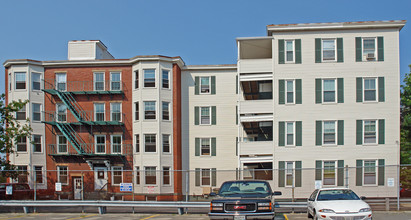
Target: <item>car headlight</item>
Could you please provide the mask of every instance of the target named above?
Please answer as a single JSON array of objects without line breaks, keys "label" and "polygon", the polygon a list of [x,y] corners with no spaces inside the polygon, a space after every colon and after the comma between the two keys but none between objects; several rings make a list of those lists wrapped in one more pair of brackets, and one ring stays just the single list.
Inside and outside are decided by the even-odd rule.
[{"label": "car headlight", "polygon": [[267,202],[265,203],[258,203],[258,210],[270,210],[272,209],[271,204],[271,202]]},{"label": "car headlight", "polygon": [[335,211],[331,209],[322,209],[320,210],[319,211],[319,212],[326,213],[335,213]]},{"label": "car headlight", "polygon": [[223,203],[211,203],[210,207],[210,211],[223,211]]},{"label": "car headlight", "polygon": [[271,204],[269,203],[258,203],[258,206],[271,206]]},{"label": "car headlight", "polygon": [[212,203],[212,206],[215,207],[222,207],[223,205],[223,203]]},{"label": "car headlight", "polygon": [[360,212],[370,212],[371,210],[371,208],[363,208],[358,211]]}]

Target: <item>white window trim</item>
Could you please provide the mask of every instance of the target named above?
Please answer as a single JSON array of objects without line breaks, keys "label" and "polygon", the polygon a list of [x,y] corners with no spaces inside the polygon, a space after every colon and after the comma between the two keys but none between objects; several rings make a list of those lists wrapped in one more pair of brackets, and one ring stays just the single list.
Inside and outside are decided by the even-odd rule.
[{"label": "white window trim", "polygon": [[[378,145],[378,140],[379,136],[378,138],[379,128],[379,124],[377,119],[366,119],[362,120],[362,141],[363,145],[367,145],[370,146],[374,145]],[[375,121],[375,127],[376,139],[375,143],[365,143],[365,121]]]},{"label": "white window trim", "polygon": [[[33,153],[35,154],[39,154],[43,153],[43,136],[40,134],[32,134],[32,139],[33,143],[31,143]],[[34,135],[40,136],[40,143],[41,145],[40,152],[37,152],[33,149],[35,148],[34,139]]]},{"label": "white window trim", "polygon": [[[107,144],[106,135],[94,135],[94,139],[95,147],[94,145],[95,154],[106,154],[106,150]],[[104,137],[104,152],[98,152],[97,149],[97,137]]]},{"label": "white window trim", "polygon": [[[32,106],[31,113],[32,113],[31,116],[32,116],[30,122],[37,123],[41,123],[42,119],[42,113],[43,109],[42,109],[43,107],[41,103],[31,103],[31,108]],[[34,106],[35,104],[40,105],[40,108],[38,113],[40,114],[40,120],[34,120]],[[27,112],[27,109],[26,110]]]},{"label": "white window trim", "polygon": [[[20,154],[27,154],[29,151],[28,146],[27,148],[28,140],[27,139],[29,138],[25,137],[26,139],[26,150],[24,151],[18,151],[18,143],[20,142],[16,142],[15,145],[15,151]],[[31,142],[31,139],[30,140]],[[31,144],[30,145],[31,147]]]},{"label": "white window trim", "polygon": [[13,83],[12,77],[12,73],[10,72],[8,76],[9,86],[9,91],[12,91],[12,83],[13,85],[12,81]]},{"label": "white window trim", "polygon": [[[338,140],[336,139],[338,139],[337,122],[336,120],[326,120],[322,121],[322,145],[325,146],[337,146]],[[335,133],[334,131],[335,137],[335,143],[331,144],[327,144],[326,145],[324,136],[325,132],[325,122],[334,122],[334,129]]]},{"label": "white window trim", "polygon": [[[296,54],[295,51],[295,40],[284,40],[284,59],[285,63],[295,63]],[[287,61],[287,42],[291,42],[290,41],[292,42],[293,52],[293,61]]]},{"label": "white window trim", "polygon": [[97,111],[96,105],[100,105],[102,104],[104,106],[103,111],[104,109],[103,113],[104,117],[104,121],[106,121],[106,108],[105,103],[94,103],[94,121],[97,121],[97,113],[96,109]]},{"label": "white window trim", "polygon": [[[114,72],[110,72],[110,91],[121,91],[122,89],[122,84],[121,86],[122,80],[122,72],[120,71],[112,71]],[[118,73],[120,76],[120,82],[119,80],[120,85],[120,89],[118,90],[113,90],[112,85],[113,80],[112,78],[114,73]]]},{"label": "white window trim", "polygon": [[[200,157],[211,157],[212,155],[212,138],[208,137],[203,137],[205,138],[199,138],[200,140]],[[209,144],[210,154],[208,155],[203,155],[202,152],[202,145],[203,147],[202,143],[204,139],[205,140],[207,139],[209,140]]]},{"label": "white window trim", "polygon": [[[136,166],[134,167],[135,169],[133,173],[134,181],[135,186],[136,185],[141,185],[141,173],[140,166]],[[139,177],[139,183],[137,183],[137,176]],[[138,173],[140,175],[137,175]]]},{"label": "white window trim", "polygon": [[121,171],[121,181],[122,179],[121,183],[123,183],[123,167],[119,166],[112,166],[111,172],[112,170],[112,175],[110,176],[112,176],[111,180],[112,178],[111,182],[112,180],[112,185],[117,186],[121,185],[119,184],[115,184],[114,181],[114,172],[115,172],[114,168],[119,168],[121,169],[120,173]]},{"label": "white window trim", "polygon": [[[144,171],[143,169],[144,175],[144,185],[152,186],[156,186],[158,185],[158,181],[157,177],[158,179],[157,170],[157,166],[144,166]],[[147,168],[149,167],[153,167],[156,169],[154,169],[156,181],[155,182],[157,183],[153,184],[147,184],[146,182],[147,172]]]},{"label": "white window trim", "polygon": [[[172,147],[171,134],[162,134],[162,153],[165,154],[169,155],[172,154]],[[168,135],[169,147],[169,152],[165,152],[163,151],[164,147],[164,135]]]},{"label": "white window trim", "polygon": [[[210,106],[200,106],[199,109],[199,125],[205,125],[207,126],[212,124],[212,107]],[[209,122],[208,124],[202,123],[202,119],[201,121],[202,115],[202,108],[209,108]]]},{"label": "white window trim", "polygon": [[58,91],[59,87],[58,89],[58,82],[59,84],[58,77],[59,79],[58,75],[62,75],[66,76],[64,77],[65,79],[64,84],[65,82],[65,90],[59,90],[62,91],[67,91],[67,86],[68,88],[67,81],[67,73],[65,72],[56,72],[55,75],[55,86]]},{"label": "white window trim", "polygon": [[[133,153],[136,154],[140,154],[142,149],[141,148],[142,144],[141,146],[141,141],[140,134],[134,134],[133,150]],[[139,145],[139,150],[137,153],[136,150],[134,147],[136,147],[136,143],[137,139],[139,142],[138,141]]]},{"label": "white window trim", "polygon": [[[152,89],[157,88],[156,78],[157,80],[156,73],[156,69],[154,68],[146,68],[148,69],[143,69],[143,88],[147,88],[151,89],[150,88]],[[148,70],[154,70],[154,87],[146,87],[145,84],[145,78],[146,80],[145,75],[145,71]]]},{"label": "white window trim", "polygon": [[[285,121],[285,146],[290,147],[296,146],[296,122],[294,121]],[[287,125],[288,123],[292,123],[293,125],[293,143],[294,144],[290,145],[287,143]]]},{"label": "white window trim", "polygon": [[[296,102],[296,92],[295,79],[286,79],[285,82],[285,104],[288,105],[294,105]],[[291,81],[293,85],[293,102],[287,102],[287,92],[288,94],[287,86],[287,82],[288,82]]]},{"label": "white window trim", "polygon": [[[120,134],[116,134],[118,135],[110,135],[110,144],[111,144],[110,148],[111,154],[122,154],[122,150],[123,142],[122,135]],[[114,153],[113,146],[114,143],[113,140],[114,137],[118,137],[119,136],[121,141],[120,146],[120,152],[118,152]]]},{"label": "white window trim", "polygon": [[[58,174],[57,176],[58,178],[57,182],[62,184],[63,185],[68,185],[69,179],[69,167],[67,166],[57,166],[57,170]],[[67,182],[63,183],[60,181],[60,168],[62,167],[66,167],[67,169]]]},{"label": "white window trim", "polygon": [[[200,76],[199,79],[199,94],[211,94],[211,76]],[[202,92],[201,89],[201,84],[202,86],[201,80],[202,82],[201,78],[208,78],[209,80],[209,86],[208,84],[209,88],[209,92]]]},{"label": "white window trim", "polygon": [[[42,182],[36,184],[43,184],[45,183],[44,179],[45,181],[45,177],[44,166],[40,165],[35,165],[34,164],[33,169],[35,177],[37,174],[36,173],[37,170],[34,168],[39,167],[41,167],[41,170]],[[36,179],[35,181],[33,176],[33,182],[37,182],[38,181],[37,178],[36,176]]]},{"label": "white window trim", "polygon": [[[336,62],[337,60],[337,41],[336,43],[337,39],[335,38],[322,38],[321,41],[321,56],[322,62]],[[335,47],[334,54],[334,60],[324,60],[324,45],[323,47],[324,40],[333,40],[334,42]]]},{"label": "white window trim", "polygon": [[[211,187],[212,185],[212,169],[210,168],[201,168],[200,171],[200,186],[202,186]],[[209,171],[209,175],[210,183],[209,185],[203,185],[203,180],[202,182],[203,176],[203,170],[207,170]]]},{"label": "white window trim", "polygon": [[[144,113],[143,111],[144,115],[143,113],[144,117],[143,120],[148,121],[156,121],[158,119],[157,114],[158,110],[157,112],[157,101],[153,100],[145,100],[147,101],[143,101],[143,109]],[[154,108],[155,114],[155,119],[146,119],[146,103],[149,102],[154,102],[154,104],[155,110]],[[139,106],[140,108],[140,105]]]},{"label": "white window trim", "polygon": [[[41,87],[42,78],[42,74],[38,72],[31,72],[31,78],[30,82],[31,80],[31,86],[30,84],[31,88],[31,91],[42,92]],[[40,79],[39,81],[40,85],[40,89],[36,90],[38,89],[34,89],[33,84],[34,81],[33,80],[34,77],[32,76],[34,75],[36,74],[40,75]]]},{"label": "white window trim", "polygon": [[[322,95],[321,93],[322,97],[322,104],[336,104],[338,100],[336,99],[338,98],[337,95],[338,88],[336,87],[338,87],[337,83],[337,79],[335,78],[323,78],[321,84],[322,82]],[[327,80],[334,80],[334,101],[332,102],[325,101],[325,97],[324,93],[325,91],[324,87],[325,85],[324,81]]]},{"label": "white window trim", "polygon": [[65,104],[63,103],[56,103],[56,112],[57,118],[56,116],[56,121],[61,122],[67,122],[67,106],[66,108],[64,114],[65,112],[66,120],[64,121],[60,121],[59,118],[59,108],[57,108],[61,105],[65,106]]},{"label": "white window trim", "polygon": [[[28,80],[28,76],[27,72],[14,72],[14,82],[15,90],[18,91],[24,91],[28,90],[28,84],[27,86],[28,82],[27,84]],[[16,75],[19,74],[20,74],[23,73],[25,74],[25,89],[17,89],[17,79]]]},{"label": "white window trim", "polygon": [[[171,102],[167,101],[162,101],[162,106],[161,104],[162,108],[162,114],[161,112],[162,116],[161,118],[162,120],[163,121],[171,121],[171,115],[170,106]],[[163,115],[164,110],[163,107],[163,103],[168,103],[168,107],[169,119],[168,120],[164,119],[163,120],[164,113]]]},{"label": "white window trim", "polygon": [[[378,165],[379,167],[378,160],[376,159],[364,159],[362,162],[362,186],[378,186]],[[375,163],[375,184],[367,184],[363,183],[365,182],[365,161],[374,161]]]},{"label": "white window trim", "polygon": [[[322,185],[325,186],[329,187],[330,186],[337,186],[337,167],[338,169],[337,164],[338,162],[335,160],[323,160],[322,163]],[[325,171],[325,162],[334,162],[334,183],[336,184],[332,185],[325,185],[324,183],[325,177],[324,179]]]},{"label": "white window trim", "polygon": [[[143,145],[144,149],[143,150],[145,151],[142,151],[146,154],[155,154],[159,151],[157,151],[158,143],[157,145],[158,141],[157,134],[153,133],[147,133],[143,134]],[[155,137],[155,151],[153,152],[146,152],[146,141],[145,136],[147,135],[154,135]],[[140,146],[140,148],[140,153],[142,150]],[[140,145],[141,147],[141,144]]]},{"label": "white window trim", "polygon": [[[69,151],[68,141],[66,137],[63,135],[56,135],[57,141],[56,139],[57,147],[56,145],[57,151],[57,153],[60,154],[68,153]],[[66,138],[66,144],[65,142],[66,147],[67,151],[65,152],[60,152],[59,150],[59,146],[60,144],[64,144],[64,143],[60,143],[59,138],[61,136],[62,136]]]},{"label": "white window trim", "polygon": [[[378,87],[379,89],[378,81],[378,77],[363,77],[362,82],[363,86],[362,93],[363,103],[378,103],[379,98],[379,94]],[[369,79],[374,79],[375,81],[375,85],[376,99],[374,100],[368,100],[370,101],[365,100],[365,80],[371,80]]]},{"label": "white window trim", "polygon": [[[295,161],[285,161],[285,175],[284,179],[285,177],[284,181],[285,181],[284,183],[285,187],[291,187],[295,186]],[[292,174],[291,172],[292,178],[292,185],[287,185],[287,163],[292,163]]]},{"label": "white window trim", "polygon": [[[170,75],[171,71],[168,69],[162,69],[161,74],[161,87],[162,89],[171,90],[171,78],[170,80],[171,73]],[[163,71],[167,71],[168,73],[168,88],[163,87],[163,79],[164,81],[163,75]]]},{"label": "white window trim", "polygon": [[[171,172],[172,174],[171,169],[171,167],[169,166],[163,166],[162,173],[162,185],[167,186],[171,186],[172,184],[172,177]],[[164,171],[165,169],[163,168],[168,168],[169,178],[169,184],[165,184],[164,181]]]},{"label": "white window trim", "polygon": [[120,113],[119,111],[120,115],[120,119],[119,122],[122,122],[122,116],[123,118],[122,109],[122,103],[120,102],[111,102],[110,105],[110,119],[111,121],[113,117],[112,117],[114,112],[113,111],[113,104],[119,104],[120,106]]},{"label": "white window trim", "polygon": [[[94,72],[93,75],[93,91],[105,91],[105,72]],[[103,76],[103,90],[96,90],[96,84],[97,80],[96,78],[97,74],[102,74]],[[100,81],[99,81],[97,82],[102,82]]]},{"label": "white window trim", "polygon": [[[378,61],[378,52],[377,37],[362,37],[361,40],[361,47],[362,61],[369,62],[373,62]],[[374,60],[367,60],[366,55],[364,53],[364,40],[374,40],[374,46],[375,44],[374,53]]]}]

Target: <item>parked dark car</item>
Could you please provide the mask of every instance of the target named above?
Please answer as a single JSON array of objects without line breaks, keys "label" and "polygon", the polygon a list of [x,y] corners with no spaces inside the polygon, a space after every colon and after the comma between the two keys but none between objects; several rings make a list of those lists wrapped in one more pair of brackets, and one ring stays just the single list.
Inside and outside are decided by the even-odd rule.
[{"label": "parked dark car", "polygon": [[236,220],[255,219],[274,219],[275,214],[274,211],[274,202],[273,195],[281,195],[281,192],[272,192],[271,188],[268,182],[264,181],[252,180],[249,181],[245,180],[240,180],[238,181],[228,181],[223,183],[218,193],[210,193],[210,196],[216,196],[216,198],[211,201],[209,214],[210,219],[232,219]]},{"label": "parked dark car", "polygon": [[[34,190],[30,189],[29,185],[28,184],[20,183],[1,183],[0,186],[0,200],[33,200],[34,196]],[[6,195],[6,190],[7,186],[11,186],[12,188],[12,194],[10,195]]]}]

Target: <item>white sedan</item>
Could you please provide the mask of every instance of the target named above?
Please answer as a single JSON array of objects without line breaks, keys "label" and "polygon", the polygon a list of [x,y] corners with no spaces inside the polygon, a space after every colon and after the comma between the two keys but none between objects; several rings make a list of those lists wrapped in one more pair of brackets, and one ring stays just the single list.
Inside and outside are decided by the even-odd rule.
[{"label": "white sedan", "polygon": [[370,206],[359,197],[351,190],[346,188],[323,188],[321,189],[317,189],[313,192],[309,198],[307,203],[308,213],[308,218],[319,219],[347,220],[372,220],[372,212]]}]

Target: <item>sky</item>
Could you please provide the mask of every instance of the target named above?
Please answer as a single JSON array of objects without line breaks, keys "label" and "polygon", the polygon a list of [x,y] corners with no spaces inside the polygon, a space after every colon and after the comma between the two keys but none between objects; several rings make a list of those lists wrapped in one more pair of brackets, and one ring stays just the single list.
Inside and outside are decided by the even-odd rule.
[{"label": "sky", "polygon": [[[187,65],[218,64],[235,64],[237,59],[236,37],[253,37],[266,35],[266,25],[276,24],[361,21],[392,20],[409,20],[400,33],[400,66],[401,78],[410,71],[408,66],[411,62],[411,0],[392,0],[388,1],[376,0],[291,0],[284,1],[274,0],[135,0],[38,0],[34,1],[24,0],[0,0],[0,64],[9,59],[60,60],[67,60],[67,43],[71,40],[101,40],[115,58],[129,58],[139,55],[152,55],[181,56]],[[0,93],[4,93],[4,66],[0,71]]]}]

